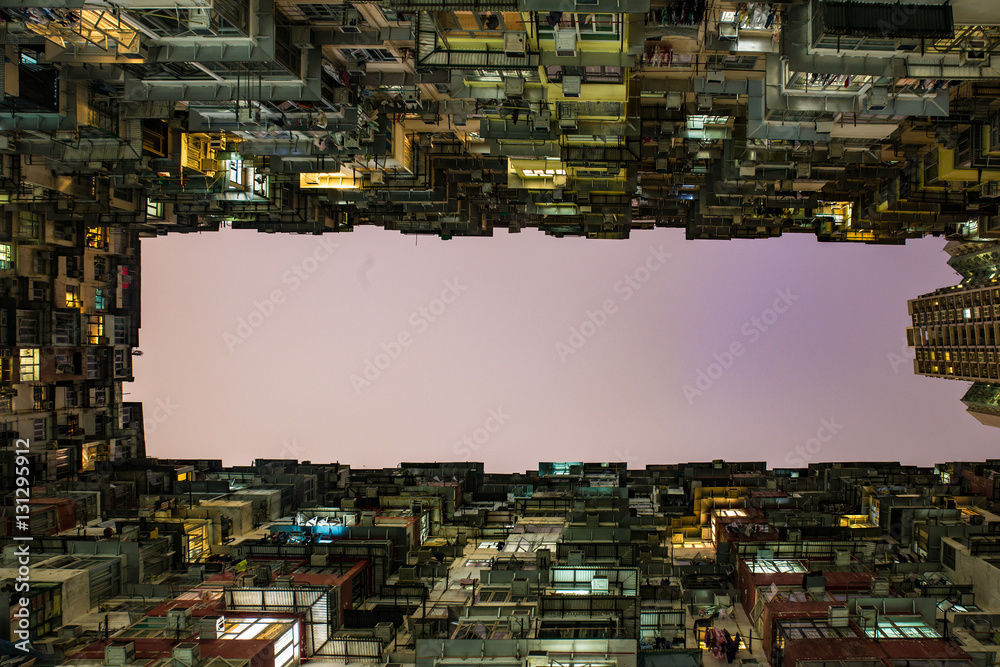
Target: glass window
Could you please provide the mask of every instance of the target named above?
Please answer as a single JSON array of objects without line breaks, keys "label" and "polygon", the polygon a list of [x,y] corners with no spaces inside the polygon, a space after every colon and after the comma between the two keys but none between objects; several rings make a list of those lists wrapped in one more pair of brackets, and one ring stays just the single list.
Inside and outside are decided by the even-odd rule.
[{"label": "glass window", "polygon": [[38,239],[39,233],[39,216],[37,212],[23,210],[19,212],[18,221],[18,233],[22,238],[31,239]]},{"label": "glass window", "polygon": [[231,184],[241,186],[245,185],[245,174],[243,161],[239,159],[234,159],[229,162],[229,179]]},{"label": "glass window", "polygon": [[88,227],[86,237],[87,247],[98,249],[107,249],[108,245],[107,227]]},{"label": "glass window", "polygon": [[80,291],[80,287],[77,285],[66,285],[66,307],[71,308],[81,308]]},{"label": "glass window", "polygon": [[95,308],[98,310],[106,310],[107,306],[107,290],[102,288],[96,288],[95,291]]},{"label": "glass window", "polygon": [[97,315],[90,315],[88,318],[87,330],[88,338],[88,342],[93,345],[101,344],[104,333],[103,316]]},{"label": "glass window", "polygon": [[37,348],[22,348],[19,353],[19,382],[31,382],[40,380],[40,350]]},{"label": "glass window", "polygon": [[13,268],[13,250],[11,245],[6,243],[0,243],[0,270],[9,270]]}]

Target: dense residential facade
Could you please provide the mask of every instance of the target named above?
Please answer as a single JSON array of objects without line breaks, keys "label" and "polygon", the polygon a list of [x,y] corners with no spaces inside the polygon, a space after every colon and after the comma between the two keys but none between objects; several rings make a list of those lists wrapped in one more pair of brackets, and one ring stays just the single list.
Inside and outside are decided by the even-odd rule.
[{"label": "dense residential facade", "polygon": [[915,350],[914,372],[926,376],[972,381],[973,385],[962,399],[971,415],[985,425],[1000,426],[1000,359],[997,355],[1000,330],[1000,248],[996,241],[977,239],[968,241],[949,241],[945,248],[950,257],[948,264],[963,278],[958,285],[943,288],[909,301],[908,306],[913,325],[907,331],[908,345]]},{"label": "dense residential facade", "polygon": [[5,48],[4,111],[0,119],[5,209],[39,207],[38,196],[97,222],[151,234],[236,227],[269,232],[345,232],[365,223],[413,234],[490,236],[495,228],[537,227],[552,235],[626,239],[632,230],[678,226],[697,239],[763,238],[794,231],[815,234],[819,240],[896,244],[925,234],[993,237],[999,230],[1000,131],[997,15],[986,2],[881,3],[841,0],[762,3],[694,0],[494,0],[401,0],[379,3],[278,0],[56,0],[0,5],[0,34]]},{"label": "dense residential facade", "polygon": [[[11,642],[0,654],[0,664],[125,667],[134,664],[290,666],[316,661],[333,664],[583,666],[716,665],[733,657],[742,664],[813,667],[818,664],[993,666],[1000,651],[998,489],[1000,461],[954,462],[924,468],[887,462],[825,463],[798,469],[767,469],[763,462],[690,462],[630,470],[621,462],[548,462],[521,474],[489,474],[480,463],[403,463],[393,469],[351,469],[348,465],[260,459],[250,466],[225,467],[218,461],[146,459],[120,463],[85,480],[36,484],[32,497],[92,506],[85,492],[107,497],[111,488],[129,489],[127,502],[100,503],[96,514],[61,507],[59,525],[32,524],[30,557],[23,558],[21,543],[5,538],[0,578],[0,637]],[[30,569],[30,591],[14,592],[22,564]],[[18,650],[20,629],[30,634],[30,655]]]}]

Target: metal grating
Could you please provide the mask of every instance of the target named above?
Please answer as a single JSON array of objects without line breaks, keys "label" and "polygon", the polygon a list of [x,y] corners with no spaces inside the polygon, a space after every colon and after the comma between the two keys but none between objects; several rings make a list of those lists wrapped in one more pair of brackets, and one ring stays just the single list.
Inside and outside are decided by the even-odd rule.
[{"label": "metal grating", "polygon": [[948,4],[934,5],[890,3],[873,3],[848,0],[823,2],[822,13],[824,31],[828,34],[850,36],[868,36],[886,38],[945,39],[954,37],[954,21],[952,7]]}]

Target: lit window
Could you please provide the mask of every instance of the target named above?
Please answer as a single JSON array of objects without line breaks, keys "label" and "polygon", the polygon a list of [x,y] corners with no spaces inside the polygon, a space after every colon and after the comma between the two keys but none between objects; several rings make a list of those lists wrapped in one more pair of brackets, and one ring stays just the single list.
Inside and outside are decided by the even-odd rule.
[{"label": "lit window", "polygon": [[163,218],[163,202],[154,202],[147,199],[146,206],[146,212],[147,216],[157,218]]},{"label": "lit window", "polygon": [[106,249],[108,244],[107,229],[106,227],[88,227],[86,237],[87,243],[87,247],[98,249]]},{"label": "lit window", "polygon": [[19,376],[20,382],[27,382],[38,381],[40,378],[40,352],[38,348],[21,348],[19,355]]},{"label": "lit window", "polygon": [[694,130],[704,129],[706,125],[726,125],[729,119],[729,116],[705,115],[697,114],[699,115],[692,115],[687,117],[687,129]]},{"label": "lit window", "polygon": [[243,161],[238,159],[230,160],[229,167],[229,177],[231,185],[243,186],[245,183],[245,174]]},{"label": "lit window", "polygon": [[97,315],[88,316],[88,342],[93,345],[101,344],[101,340],[104,334],[103,316]]},{"label": "lit window", "polygon": [[107,306],[106,301],[106,289],[99,288],[95,290],[95,308],[98,310],[105,310]]},{"label": "lit window", "polygon": [[13,256],[12,247],[10,244],[0,243],[0,270],[8,270],[13,268]]},{"label": "lit window", "polygon": [[75,285],[66,285],[66,307],[71,308],[81,308],[80,291],[79,286]]}]

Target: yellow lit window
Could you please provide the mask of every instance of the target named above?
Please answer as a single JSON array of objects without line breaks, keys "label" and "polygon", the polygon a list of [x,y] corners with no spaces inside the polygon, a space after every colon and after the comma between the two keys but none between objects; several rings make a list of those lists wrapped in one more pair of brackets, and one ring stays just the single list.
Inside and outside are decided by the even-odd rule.
[{"label": "yellow lit window", "polygon": [[104,333],[103,316],[97,315],[92,315],[88,317],[88,339],[90,344],[100,344]]},{"label": "yellow lit window", "polygon": [[66,307],[71,308],[81,308],[80,294],[80,290],[79,286],[73,285],[66,285]]},{"label": "yellow lit window", "polygon": [[39,381],[40,377],[40,352],[38,348],[21,348],[19,358],[19,374],[20,382],[26,382]]},{"label": "yellow lit window", "polygon": [[107,246],[107,227],[88,227],[86,237],[88,248],[105,249]]}]

